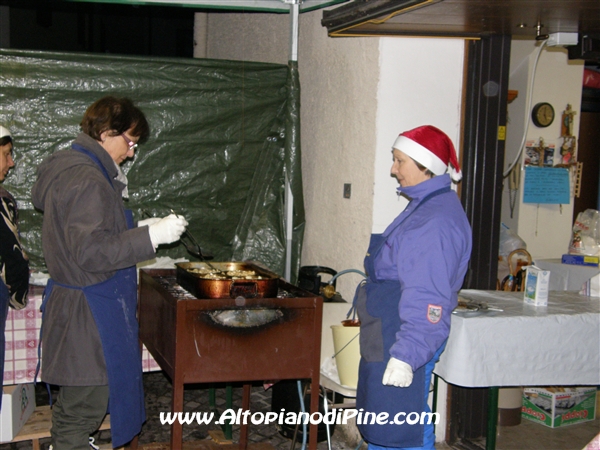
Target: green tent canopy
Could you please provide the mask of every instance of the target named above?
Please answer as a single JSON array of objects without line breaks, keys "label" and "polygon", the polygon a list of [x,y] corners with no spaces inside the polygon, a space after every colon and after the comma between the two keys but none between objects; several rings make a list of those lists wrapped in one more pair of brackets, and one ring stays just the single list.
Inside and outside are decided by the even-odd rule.
[{"label": "green tent canopy", "polygon": [[[284,274],[286,255],[286,178],[293,197],[292,232],[293,275],[297,272],[304,225],[304,215],[300,166],[298,105],[299,91],[297,68],[292,62],[288,65],[201,59],[157,58],[0,50],[0,123],[10,128],[14,138],[15,167],[3,184],[18,200],[21,235],[34,269],[44,270],[41,242],[42,214],[32,207],[30,195],[38,163],[54,152],[68,147],[79,131],[79,124],[87,106],[107,94],[130,97],[145,112],[151,127],[151,138],[137,150],[134,160],[123,165],[129,181],[129,199],[126,203],[139,221],[147,214],[162,216],[173,210],[184,215],[190,223],[188,229],[205,253],[214,255],[216,260],[254,260],[264,264],[279,274]],[[159,256],[194,258],[180,244],[159,251]]]}]

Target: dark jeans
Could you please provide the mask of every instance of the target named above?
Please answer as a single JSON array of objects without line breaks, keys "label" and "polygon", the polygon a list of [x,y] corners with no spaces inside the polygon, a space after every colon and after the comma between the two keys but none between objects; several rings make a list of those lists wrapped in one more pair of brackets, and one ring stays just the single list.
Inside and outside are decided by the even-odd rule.
[{"label": "dark jeans", "polygon": [[89,436],[98,429],[107,412],[109,393],[109,387],[105,386],[61,386],[59,392],[57,400],[53,407],[51,435],[53,450],[89,450]]}]

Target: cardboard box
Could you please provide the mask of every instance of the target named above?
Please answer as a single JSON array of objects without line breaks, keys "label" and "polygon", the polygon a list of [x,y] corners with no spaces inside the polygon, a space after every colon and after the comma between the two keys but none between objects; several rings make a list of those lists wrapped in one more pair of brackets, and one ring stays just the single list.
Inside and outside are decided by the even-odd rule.
[{"label": "cardboard box", "polygon": [[523,394],[523,398],[522,417],[535,422],[554,428],[590,421],[595,419],[596,406],[596,387],[543,388],[529,387],[525,387]]},{"label": "cardboard box", "polygon": [[0,413],[0,442],[8,442],[14,439],[35,409],[35,391],[33,383],[12,385],[3,387],[2,405]]},{"label": "cardboard box", "polygon": [[600,258],[597,256],[582,255],[568,254],[562,254],[562,263],[564,264],[577,265],[581,265],[595,267],[599,267]]},{"label": "cardboard box", "polygon": [[526,267],[526,275],[524,287],[524,302],[537,306],[546,306],[548,301],[548,295],[550,276],[550,271],[541,269],[533,265],[531,265]]}]

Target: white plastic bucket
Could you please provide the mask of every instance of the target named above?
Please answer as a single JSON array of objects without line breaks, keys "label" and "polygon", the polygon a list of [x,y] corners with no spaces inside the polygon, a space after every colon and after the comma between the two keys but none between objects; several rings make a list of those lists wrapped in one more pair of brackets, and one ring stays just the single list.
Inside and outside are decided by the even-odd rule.
[{"label": "white plastic bucket", "polygon": [[358,380],[358,375],[360,356],[359,336],[360,326],[352,326],[346,327],[342,325],[332,325],[333,340],[336,364],[341,384],[348,387],[356,388]]}]

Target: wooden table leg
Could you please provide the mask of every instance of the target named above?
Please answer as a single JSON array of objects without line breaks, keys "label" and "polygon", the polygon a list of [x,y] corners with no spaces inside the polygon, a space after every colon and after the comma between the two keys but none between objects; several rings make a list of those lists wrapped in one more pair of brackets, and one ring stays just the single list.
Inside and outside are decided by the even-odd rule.
[{"label": "wooden table leg", "polygon": [[[240,428],[239,448],[242,450],[246,450],[248,443],[248,424],[242,421]],[[250,404],[251,384],[243,384],[242,407],[242,411],[246,411],[250,409]]]},{"label": "wooden table leg", "polygon": [[[230,382],[226,386],[226,402],[225,409],[231,409],[233,405],[233,388]],[[233,421],[230,421],[223,425],[222,425],[225,437],[225,439],[230,440],[232,439],[233,431]]]},{"label": "wooden table leg", "polygon": [[[173,382],[172,405],[171,410],[173,414],[184,411],[183,410],[184,384],[174,377]],[[182,423],[178,420],[174,420],[171,426],[171,450],[182,450]]]}]

